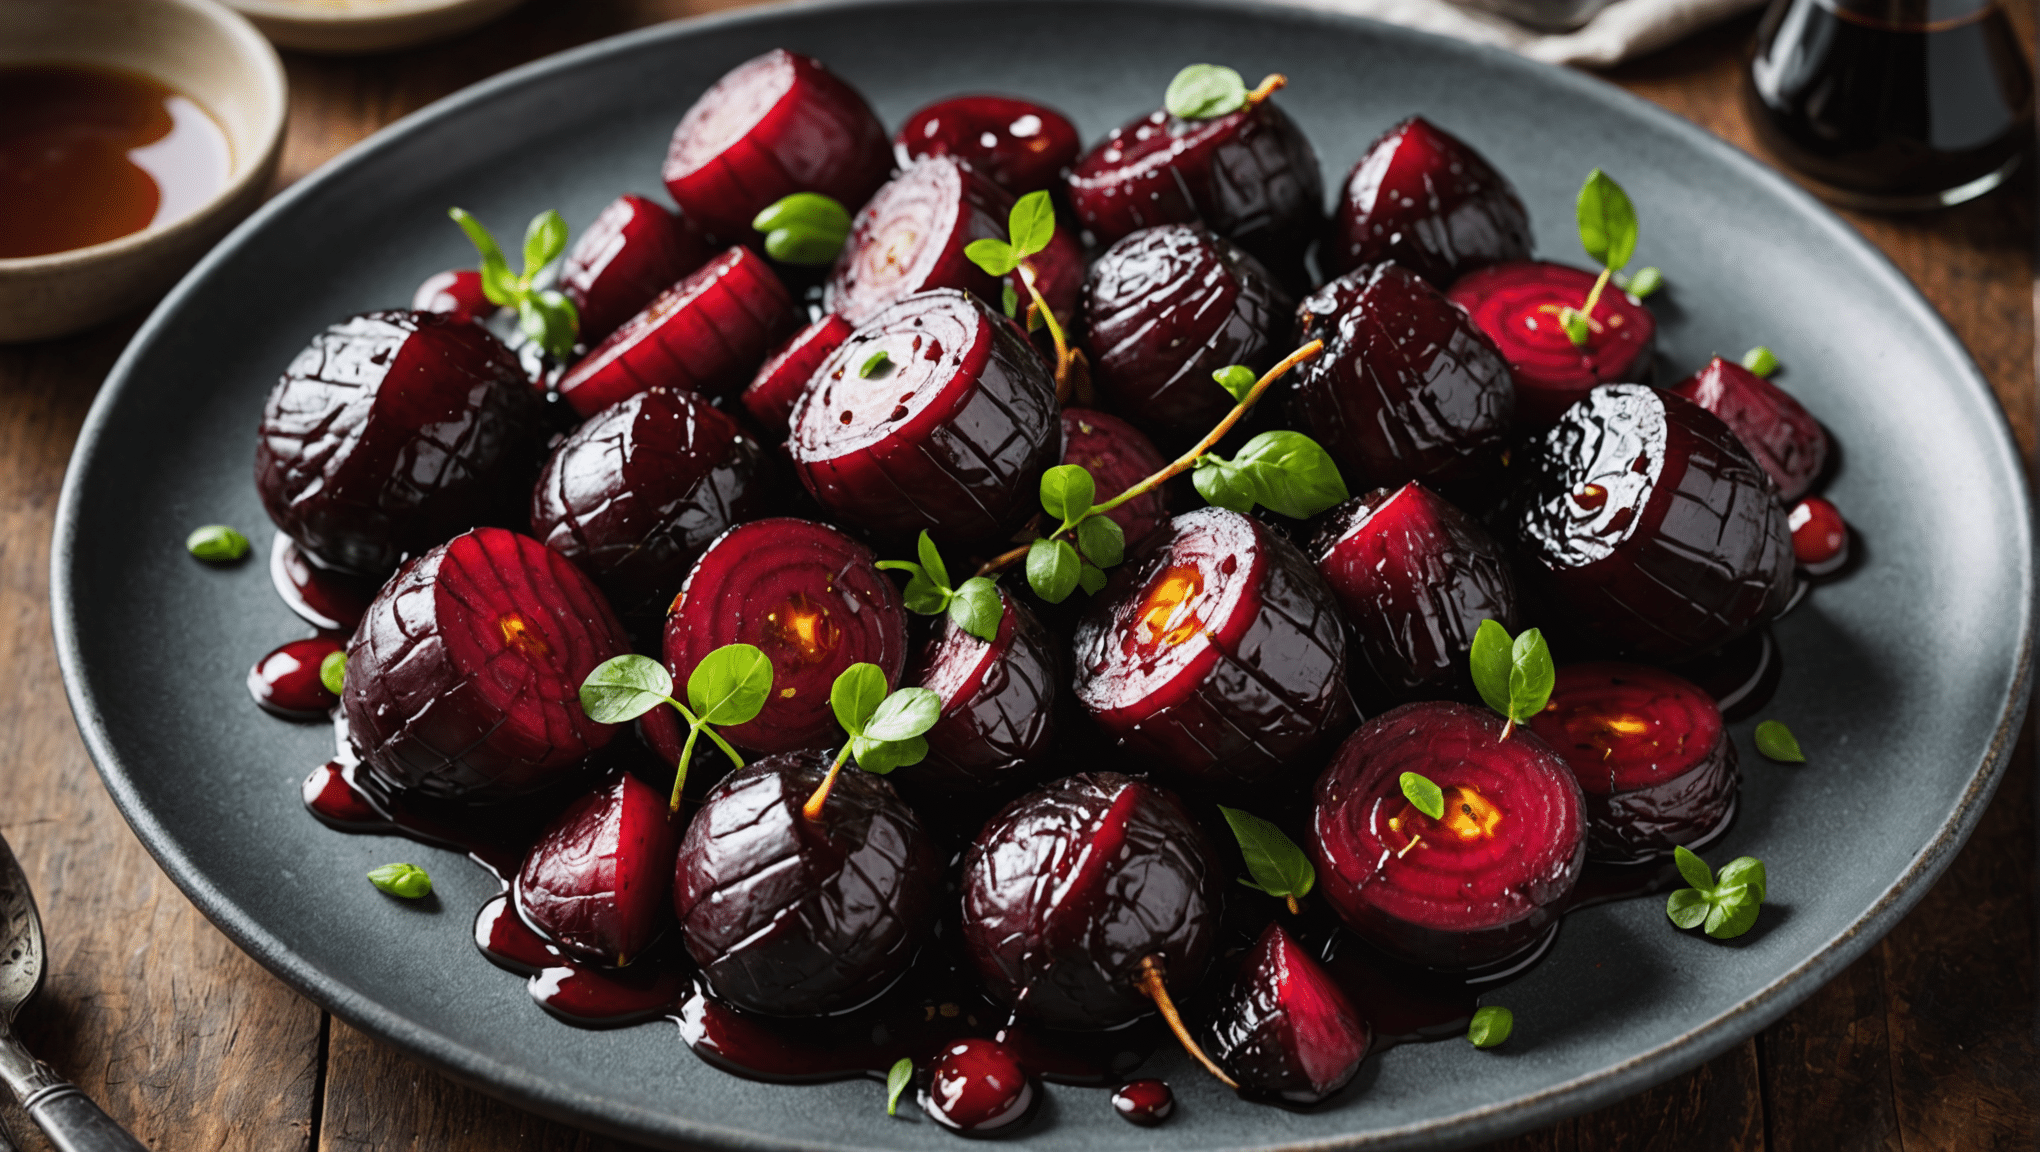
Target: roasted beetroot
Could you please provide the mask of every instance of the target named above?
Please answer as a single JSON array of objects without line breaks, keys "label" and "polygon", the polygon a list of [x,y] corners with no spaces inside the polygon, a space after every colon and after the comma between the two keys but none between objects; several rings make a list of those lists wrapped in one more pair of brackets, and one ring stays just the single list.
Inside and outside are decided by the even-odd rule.
[{"label": "roasted beetroot", "polygon": [[782,438],[788,434],[790,414],[820,365],[849,337],[855,326],[833,312],[796,333],[771,353],[740,397],[744,407],[765,431],[775,437]]},{"label": "roasted beetroot", "polygon": [[[1063,408],[1061,418],[1064,440],[1062,463],[1084,467],[1093,478],[1098,498],[1102,501],[1161,471],[1167,463],[1145,434],[1119,418],[1093,409]],[[1121,527],[1127,553],[1133,553],[1169,520],[1161,489],[1154,489],[1120,505],[1106,514]]]},{"label": "roasted beetroot", "polygon": [[457,319],[473,321],[485,319],[496,311],[497,306],[487,299],[479,270],[474,269],[455,269],[438,273],[426,279],[416,290],[411,307],[416,311],[447,314]]},{"label": "roasted beetroot", "polygon": [[1026,1122],[1041,1099],[1041,1092],[1010,1047],[993,1040],[970,1037],[947,1046],[937,1058],[931,1071],[929,1089],[922,1099],[923,1110],[943,1126],[966,1136],[989,1136],[1010,1132]]},{"label": "roasted beetroot", "polygon": [[647,305],[657,295],[705,263],[711,253],[706,243],[684,220],[643,196],[624,194],[604,208],[568,251],[560,271],[559,288],[578,309],[580,343],[593,347]]},{"label": "roasted beetroot", "polygon": [[1828,456],[1828,439],[1822,426],[1795,400],[1772,383],[1741,366],[1716,356],[1702,369],[1670,389],[1711,412],[1728,425],[1777,485],[1782,499],[1789,504],[1807,494],[1822,471]]},{"label": "roasted beetroot", "polygon": [[1442,289],[1469,271],[1499,262],[1527,260],[1533,244],[1527,211],[1509,181],[1469,145],[1416,116],[1393,127],[1369,147],[1347,177],[1335,215],[1334,233],[1322,256],[1329,268],[1341,273],[1372,263],[1395,261]]},{"label": "roasted beetroot", "polygon": [[1237,979],[1219,1000],[1211,1029],[1213,1058],[1239,1082],[1244,1092],[1297,1104],[1314,1104],[1334,1094],[1352,1080],[1369,1049],[1369,1029],[1345,994],[1318,963],[1278,923],[1268,925],[1242,963]]},{"label": "roasted beetroot", "polygon": [[1052,745],[1060,668],[1053,639],[1025,606],[1001,590],[1003,613],[995,639],[987,642],[969,634],[945,616],[932,637],[920,648],[906,682],[935,691],[942,699],[942,718],[926,734],[929,753],[920,763],[898,769],[894,776],[904,790],[957,798],[980,792],[1013,791],[1028,779]]},{"label": "roasted beetroot", "polygon": [[[1519,727],[1503,741],[1504,720],[1492,712],[1455,703],[1430,702],[1405,705],[1368,722],[1349,738],[1317,782],[1310,848],[1317,869],[1318,887],[1348,927],[1379,949],[1406,962],[1437,968],[1470,969],[1499,966],[1538,946],[1556,922],[1555,905],[1570,893],[1582,869],[1587,844],[1584,799],[1571,770],[1538,737]],[[1399,780],[1406,771],[1423,776],[1443,791],[1443,818],[1433,820],[1406,799]]]},{"label": "roasted beetroot", "polygon": [[905,971],[932,929],[943,866],[916,815],[880,777],[852,769],[839,776],[820,819],[805,818],[801,807],[827,774],[829,758],[816,752],[773,755],[732,773],[712,790],[690,823],[679,850],[673,897],[689,953],[718,997],[738,1007],[772,1016],[809,1016],[849,1010],[883,993]]},{"label": "roasted beetroot", "polygon": [[1845,520],[1833,504],[1819,497],[1809,497],[1794,504],[1787,518],[1796,562],[1812,576],[1828,576],[1846,565],[1849,558],[1849,534]]},{"label": "roasted beetroot", "polygon": [[668,924],[669,896],[679,838],[668,818],[666,797],[629,773],[619,773],[563,811],[526,853],[514,885],[514,901],[523,920],[571,955],[621,967],[642,954]]},{"label": "roasted beetroot", "polygon": [[909,116],[893,139],[894,154],[900,168],[906,168],[922,157],[947,155],[959,158],[1016,196],[1055,186],[1077,156],[1081,142],[1076,128],[1066,117],[1051,109],[1025,100],[997,95],[969,95],[938,101]]},{"label": "roasted beetroot", "polygon": [[472,525],[519,523],[517,492],[527,485],[538,461],[542,433],[539,407],[514,356],[483,329],[447,314],[394,311],[365,313],[328,328],[294,359],[267,399],[258,435],[255,469],[258,492],[271,518],[318,567],[373,578],[383,578],[407,555],[417,555]]},{"label": "roasted beetroot", "polygon": [[1516,392],[1516,416],[1519,426],[1533,431],[1550,427],[1568,407],[1600,383],[1648,382],[1651,373],[1656,319],[1645,305],[1612,285],[1603,292],[1592,315],[1587,343],[1575,346],[1559,322],[1560,309],[1583,307],[1598,274],[1554,263],[1525,262],[1496,265],[1476,271],[1453,283],[1448,294],[1501,351],[1509,365]]},{"label": "roasted beetroot", "polygon": [[584,715],[578,689],[597,665],[630,649],[624,631],[597,588],[565,558],[526,537],[498,528],[480,528],[456,537],[407,564],[375,597],[350,643],[342,702],[350,740],[372,772],[395,787],[434,796],[490,799],[528,792],[545,785],[609,742],[615,730]]}]

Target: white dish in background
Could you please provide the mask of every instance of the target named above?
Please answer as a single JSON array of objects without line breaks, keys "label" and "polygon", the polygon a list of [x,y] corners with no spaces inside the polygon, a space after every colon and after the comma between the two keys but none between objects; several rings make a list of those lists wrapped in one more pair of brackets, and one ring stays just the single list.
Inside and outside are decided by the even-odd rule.
[{"label": "white dish in background", "polygon": [[516,6],[522,0],[228,0],[280,48],[319,53],[350,54],[394,50],[456,35],[484,24]]}]

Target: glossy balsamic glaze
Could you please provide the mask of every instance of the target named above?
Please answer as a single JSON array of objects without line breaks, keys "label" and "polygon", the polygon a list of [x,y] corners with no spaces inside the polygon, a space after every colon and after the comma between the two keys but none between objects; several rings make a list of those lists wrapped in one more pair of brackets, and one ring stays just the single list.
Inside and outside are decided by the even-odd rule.
[{"label": "glossy balsamic glaze", "polygon": [[320,677],[321,664],[330,653],[344,650],[344,641],[330,634],[285,643],[256,662],[248,674],[247,685],[257,704],[273,714],[292,720],[315,720],[325,716],[338,702],[338,697],[326,688]]},{"label": "glossy balsamic glaze", "polygon": [[291,610],[317,628],[351,635],[376,592],[375,582],[317,568],[307,560],[289,536],[279,532],[275,537],[270,556],[270,575],[277,594]]},{"label": "glossy balsamic glaze", "polygon": [[1151,1077],[1128,1082],[1113,1094],[1112,1103],[1115,1112],[1130,1123],[1143,1127],[1156,1127],[1173,1115],[1175,1104],[1173,1091],[1165,1081]]}]

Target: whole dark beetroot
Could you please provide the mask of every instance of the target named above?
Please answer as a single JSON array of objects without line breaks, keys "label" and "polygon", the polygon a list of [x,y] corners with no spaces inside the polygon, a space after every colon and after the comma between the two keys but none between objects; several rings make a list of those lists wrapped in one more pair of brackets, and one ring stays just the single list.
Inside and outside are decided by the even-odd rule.
[{"label": "whole dark beetroot", "polygon": [[[1161,471],[1168,464],[1145,434],[1113,415],[1089,409],[1069,407],[1062,409],[1064,448],[1061,463],[1084,467],[1093,478],[1098,498],[1102,501]],[[1130,500],[1106,513],[1122,530],[1127,554],[1131,554],[1168,522],[1168,513],[1161,489],[1152,490]]]},{"label": "whole dark beetroot", "polygon": [[894,777],[910,795],[922,791],[951,799],[984,792],[1011,792],[1029,781],[1052,745],[1061,665],[1053,639],[1023,604],[1001,590],[1003,613],[995,638],[988,642],[970,635],[945,616],[917,655],[905,682],[935,691],[942,699],[941,719],[926,734],[929,755],[917,764],[896,769]]},{"label": "whole dark beetroot", "polygon": [[1794,590],[1793,555],[1786,514],[1768,477],[1729,428],[1713,415],[1679,396],[1644,385],[1599,386],[1576,404],[1535,444],[1524,478],[1504,514],[1521,545],[1527,588],[1618,645],[1661,660],[1674,660],[1715,649],[1783,612]]},{"label": "whole dark beetroot", "polygon": [[472,321],[484,320],[496,311],[497,306],[487,299],[479,270],[474,269],[455,269],[437,273],[423,281],[415,292],[411,308],[416,311],[447,314],[457,319]]},{"label": "whole dark beetroot", "polygon": [[828,195],[853,212],[885,181],[892,164],[886,131],[861,95],[811,57],[776,49],[733,68],[690,107],[675,129],[662,170],[665,186],[689,220],[728,243],[752,239],[751,221],[760,211],[790,194],[803,191]]},{"label": "whole dark beetroot", "polygon": [[[1430,702],[1404,705],[1366,723],[1347,740],[1317,782],[1309,849],[1316,867],[1319,890],[1349,928],[1380,950],[1407,963],[1452,970],[1495,968],[1536,947],[1556,921],[1555,906],[1570,893],[1582,869],[1587,845],[1584,799],[1570,768],[1536,736],[1519,727],[1503,741],[1504,720],[1493,712],[1456,703]],[[1406,800],[1399,780],[1406,771],[1424,776],[1443,791],[1444,816],[1434,820]]]},{"label": "whole dark beetroot", "polygon": [[472,525],[520,522],[517,493],[525,487],[537,464],[543,435],[539,407],[514,356],[482,328],[447,314],[396,311],[361,314],[324,330],[293,361],[266,400],[255,463],[256,485],[270,517],[317,567],[380,580],[407,555],[417,555]]},{"label": "whole dark beetroot", "polygon": [[854,331],[854,325],[839,315],[830,313],[796,333],[771,353],[740,397],[744,408],[768,434],[783,439],[788,433],[791,413],[819,367]]},{"label": "whole dark beetroot", "polygon": [[1321,257],[1330,268],[1341,273],[1372,263],[1395,261],[1443,289],[1471,270],[1502,262],[1527,260],[1533,247],[1528,213],[1510,182],[1469,145],[1417,116],[1395,126],[1371,145],[1347,176],[1336,211],[1332,236]]},{"label": "whole dark beetroot", "polygon": [[806,819],[801,807],[827,774],[830,759],[820,752],[792,752],[767,757],[733,773],[713,789],[691,821],[680,847],[672,894],[689,953],[718,997],[743,1009],[780,1017],[821,1015],[851,1009],[884,993],[905,971],[933,928],[943,866],[917,816],[880,777],[854,770],[840,774],[820,819]]},{"label": "whole dark beetroot", "polygon": [[1293,377],[1294,404],[1307,432],[1320,442],[1340,466],[1376,485],[1394,487],[1415,479],[1437,486],[1478,483],[1495,472],[1513,425],[1516,400],[1508,365],[1483,332],[1436,289],[1399,264],[1382,264],[1359,269],[1319,289],[1299,306],[1299,343],[1322,338],[1325,351],[1300,365]]},{"label": "whole dark beetroot", "polygon": [[668,819],[667,798],[629,773],[619,773],[563,811],[526,854],[514,884],[514,900],[522,919],[569,954],[620,967],[644,953],[666,926],[679,836]]},{"label": "whole dark beetroot", "polygon": [[1343,606],[1361,655],[1386,690],[1400,698],[1441,694],[1469,698],[1472,686],[1468,658],[1474,634],[1485,619],[1495,619],[1513,633],[1519,625],[1517,588],[1506,553],[1482,525],[1414,480],[1397,490],[1379,489],[1348,501],[1332,511],[1309,550],[1318,569]]},{"label": "whole dark beetroot", "polygon": [[1161,769],[1222,790],[1263,789],[1284,779],[1295,760],[1351,723],[1355,710],[1345,685],[1346,640],[1337,603],[1309,562],[1294,546],[1251,517],[1217,507],[1178,516],[1145,555],[1119,569],[1083,617],[1074,639],[1075,694],[1097,724],[1129,751]]},{"label": "whole dark beetroot", "polygon": [[705,263],[712,250],[685,220],[645,197],[625,193],[605,207],[568,251],[560,271],[559,288],[578,309],[580,343],[592,348],[666,289]]},{"label": "whole dark beetroot", "polygon": [[1292,301],[1258,260],[1200,225],[1150,227],[1121,238],[1093,264],[1086,286],[1085,314],[1092,356],[1092,378],[1106,404],[1156,434],[1181,439],[1202,436],[1236,404],[1232,396],[1212,378],[1213,371],[1238,363],[1263,372],[1282,357]]},{"label": "whole dark beetroot", "polygon": [[995,1040],[968,1038],[948,1045],[936,1059],[931,1070],[929,1088],[922,1098],[923,1110],[944,1127],[965,1136],[987,1137],[1009,1133],[1026,1124],[1043,1095],[1013,1049]]},{"label": "whole dark beetroot", "polygon": [[370,770],[393,787],[433,796],[488,800],[530,792],[550,783],[611,740],[615,727],[590,720],[580,706],[579,687],[599,664],[630,649],[624,631],[596,586],[566,559],[529,538],[500,528],[479,528],[456,537],[407,564],[375,597],[349,645],[342,703],[350,740]]},{"label": "whole dark beetroot", "polygon": [[891,306],[860,328],[825,361],[793,413],[788,450],[805,487],[832,514],[882,536],[904,540],[924,529],[945,545],[1003,541],[1037,508],[1039,476],[1060,457],[1060,429],[1053,378],[1013,325],[972,296],[954,290],[924,293]]},{"label": "whole dark beetroot", "polygon": [[1070,776],[1013,802],[987,823],[964,858],[963,938],[986,989],[1024,1020],[1059,1029],[1110,1029],[1154,1010],[1140,989],[1143,961],[1158,956],[1170,995],[1179,1000],[1199,982],[1216,948],[1223,872],[1201,829],[1172,794],[1140,779],[1109,772]]},{"label": "whole dark beetroot", "polygon": [[1560,308],[1582,308],[1598,274],[1550,262],[1503,263],[1476,271],[1453,283],[1447,294],[1499,348],[1508,363],[1516,392],[1516,420],[1522,429],[1537,431],[1550,427],[1567,408],[1600,383],[1648,382],[1651,374],[1656,318],[1642,302],[1611,286],[1601,296],[1592,315],[1588,341],[1576,347],[1557,320]]},{"label": "whole dark beetroot", "polygon": [[1238,976],[1218,1002],[1211,1028],[1211,1055],[1239,1082],[1243,1093],[1299,1104],[1313,1104],[1332,1096],[1352,1080],[1370,1047],[1370,1031],[1346,995],[1318,963],[1277,923],[1269,924],[1241,965]]},{"label": "whole dark beetroot", "polygon": [[562,440],[542,470],[531,498],[530,520],[533,535],[592,575],[622,617],[635,624],[660,621],[693,563],[715,538],[735,524],[763,516],[773,504],[768,460],[763,449],[706,400],[687,392],[655,387],[601,411]]},{"label": "whole dark beetroot", "polygon": [[923,157],[947,155],[961,159],[1015,196],[1057,186],[1066,170],[1075,162],[1081,145],[1077,129],[1065,116],[1049,108],[1018,98],[994,95],[973,95],[950,98],[927,105],[907,118],[893,139],[895,160],[904,169]]},{"label": "whole dark beetroot", "polygon": [[1793,503],[1810,491],[1826,464],[1829,446],[1825,430],[1804,407],[1774,384],[1739,365],[1716,356],[1698,372],[1669,389],[1708,410],[1727,424],[1777,485],[1782,501]]}]

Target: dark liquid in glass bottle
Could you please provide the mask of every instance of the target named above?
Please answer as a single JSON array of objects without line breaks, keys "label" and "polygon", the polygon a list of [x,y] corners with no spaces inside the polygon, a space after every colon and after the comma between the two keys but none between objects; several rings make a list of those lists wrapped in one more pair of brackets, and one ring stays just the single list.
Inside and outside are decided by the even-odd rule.
[{"label": "dark liquid in glass bottle", "polygon": [[1872,208],[1927,208],[1960,202],[1997,187],[2030,149],[2033,132],[2033,76],[1998,0],[1774,0],[1760,27],[1746,85],[1759,135],[1775,156],[1814,180],[1830,200]]}]

